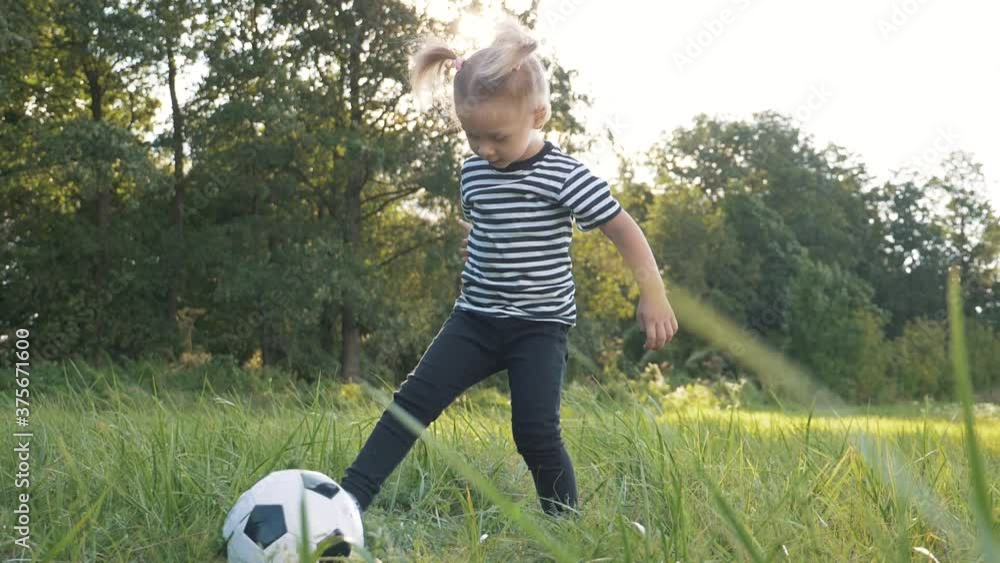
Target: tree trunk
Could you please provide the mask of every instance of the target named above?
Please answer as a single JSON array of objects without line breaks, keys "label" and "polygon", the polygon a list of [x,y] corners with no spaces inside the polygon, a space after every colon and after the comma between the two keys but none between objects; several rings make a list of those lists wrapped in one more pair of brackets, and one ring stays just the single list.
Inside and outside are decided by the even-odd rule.
[{"label": "tree trunk", "polygon": [[[95,167],[95,174],[96,180],[95,217],[97,228],[98,253],[94,265],[94,273],[95,295],[100,296],[104,295],[107,279],[107,273],[110,268],[110,251],[109,246],[112,198],[112,188],[107,185],[110,181],[102,163],[96,162]],[[94,69],[86,69],[85,74],[87,79],[90,96],[90,106],[93,122],[103,122],[103,89],[100,82],[100,75]],[[96,315],[94,327],[94,334],[103,341],[99,344],[103,348],[106,343],[103,316]]]},{"label": "tree trunk", "polygon": [[360,378],[360,365],[361,347],[359,331],[354,319],[354,307],[346,302],[341,308],[342,330],[342,354],[341,379],[345,382],[354,382]]},{"label": "tree trunk", "polygon": [[[342,332],[342,353],[341,357],[342,369],[342,377],[344,381],[355,381],[361,376],[360,358],[361,352],[360,332],[355,319],[355,310],[349,298],[345,299],[341,308]],[[344,213],[344,235],[345,249],[349,252],[360,252],[360,217],[361,213],[360,198],[360,186],[357,179],[360,175],[352,174],[352,181],[348,183]]]},{"label": "tree trunk", "polygon": [[[368,177],[367,158],[363,148],[359,148],[347,182],[344,209],[343,238],[346,252],[360,252],[361,232],[361,194]],[[360,358],[361,354],[361,345],[359,328],[355,319],[355,308],[346,298],[341,308],[342,324],[342,378],[346,381],[355,381],[361,376]],[[348,63],[342,72],[347,72],[348,96],[350,107],[350,120],[351,128],[355,134],[361,135],[364,130],[362,126],[363,115],[360,97],[360,78],[362,74],[361,49],[361,31],[355,24],[349,46]]]},{"label": "tree trunk", "polygon": [[173,45],[168,43],[167,50],[168,72],[168,84],[172,108],[174,168],[174,195],[172,207],[172,216],[176,237],[176,245],[170,259],[168,281],[169,285],[166,312],[168,324],[172,325],[176,335],[177,327],[177,314],[180,286],[182,282],[184,267],[183,253],[185,187],[184,182],[184,145],[183,118],[176,91],[176,81],[177,73]]},{"label": "tree trunk", "polygon": [[[287,355],[284,343],[281,320],[284,313],[273,300],[265,300],[262,296],[258,306],[262,317],[260,341],[264,366],[274,366],[286,360]],[[266,240],[267,250],[267,264],[272,262],[279,246],[279,241],[275,233],[276,224],[271,223],[267,228]],[[277,209],[278,204],[276,190],[270,190],[267,198],[269,215],[277,222],[280,218]]]}]

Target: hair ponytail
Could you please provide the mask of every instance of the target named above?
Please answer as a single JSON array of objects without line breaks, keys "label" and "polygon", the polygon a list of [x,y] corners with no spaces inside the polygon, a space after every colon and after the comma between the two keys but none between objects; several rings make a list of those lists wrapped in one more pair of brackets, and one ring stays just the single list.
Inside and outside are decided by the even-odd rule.
[{"label": "hair ponytail", "polygon": [[538,49],[538,42],[527,34],[519,24],[512,19],[507,19],[497,25],[498,33],[490,47],[483,50],[484,61],[479,65],[478,74],[483,83],[492,85],[503,83],[510,73],[520,68],[523,63]]},{"label": "hair ponytail", "polygon": [[442,99],[442,89],[447,69],[447,63],[458,58],[458,54],[444,42],[438,39],[432,38],[427,40],[414,56],[409,75],[411,87],[419,104],[429,96],[431,105]]}]

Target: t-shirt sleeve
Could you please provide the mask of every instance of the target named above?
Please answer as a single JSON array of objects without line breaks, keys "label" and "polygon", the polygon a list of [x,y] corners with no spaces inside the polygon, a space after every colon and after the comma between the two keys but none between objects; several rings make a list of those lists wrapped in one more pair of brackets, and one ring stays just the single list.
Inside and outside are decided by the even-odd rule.
[{"label": "t-shirt sleeve", "polygon": [[586,165],[580,164],[568,174],[560,192],[559,204],[571,210],[573,216],[580,231],[589,231],[609,221],[622,211],[622,207],[610,190],[608,183],[603,179],[592,174]]}]

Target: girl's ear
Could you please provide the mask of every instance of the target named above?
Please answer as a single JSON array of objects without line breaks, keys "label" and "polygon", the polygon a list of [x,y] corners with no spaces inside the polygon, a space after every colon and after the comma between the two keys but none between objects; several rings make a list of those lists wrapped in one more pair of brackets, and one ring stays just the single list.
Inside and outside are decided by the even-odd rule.
[{"label": "girl's ear", "polygon": [[540,107],[535,110],[533,118],[533,129],[540,129],[545,123],[545,107]]}]

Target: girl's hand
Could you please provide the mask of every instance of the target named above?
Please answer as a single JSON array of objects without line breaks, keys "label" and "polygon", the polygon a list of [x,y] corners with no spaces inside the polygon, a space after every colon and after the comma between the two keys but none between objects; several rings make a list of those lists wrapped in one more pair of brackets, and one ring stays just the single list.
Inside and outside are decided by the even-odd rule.
[{"label": "girl's hand", "polygon": [[468,241],[468,237],[472,229],[472,224],[458,218],[459,223],[465,231],[465,236],[462,240],[460,248],[460,254],[463,259],[463,263],[467,262],[468,254],[467,247]]},{"label": "girl's hand", "polygon": [[655,294],[641,294],[637,309],[637,319],[646,337],[645,350],[656,350],[662,348],[666,343],[670,342],[678,330],[679,326],[671,306],[664,292],[655,292]]}]

